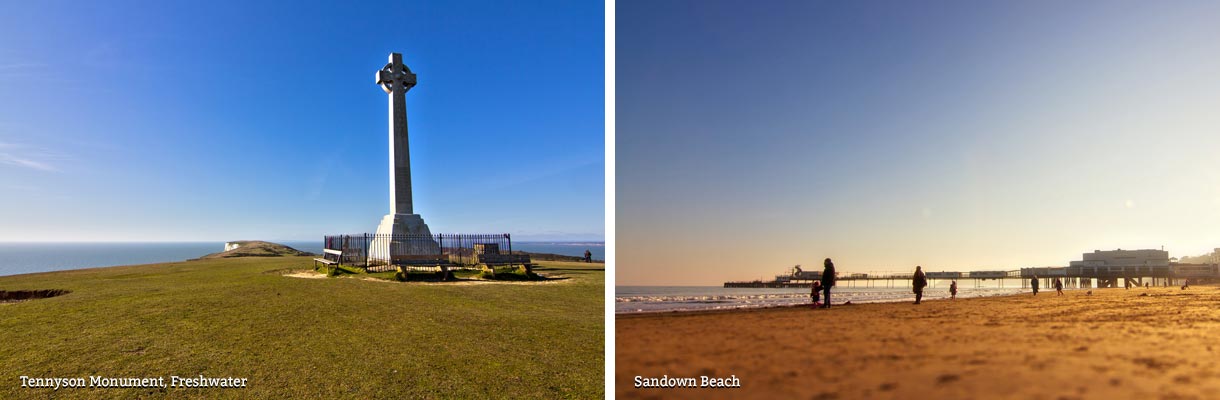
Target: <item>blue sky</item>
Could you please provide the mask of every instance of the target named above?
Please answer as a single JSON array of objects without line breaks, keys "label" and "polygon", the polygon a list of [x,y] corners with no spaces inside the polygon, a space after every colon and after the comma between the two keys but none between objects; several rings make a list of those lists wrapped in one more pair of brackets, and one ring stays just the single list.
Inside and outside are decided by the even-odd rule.
[{"label": "blue sky", "polygon": [[820,266],[822,258],[833,257],[840,271],[962,270],[1064,265],[1095,249],[1166,247],[1172,256],[1201,255],[1220,245],[1220,47],[1220,3],[1185,1],[1162,3],[1134,1],[778,1],[750,4],[727,1],[618,1],[616,12],[616,255],[618,284],[718,284],[726,280],[768,278],[796,264]]},{"label": "blue sky", "polygon": [[415,208],[435,232],[510,232],[519,240],[601,240],[604,235],[604,18],[602,4],[575,2],[305,2],[298,4],[271,1],[173,2],[87,2],[39,1],[0,4],[0,194],[0,241],[318,239],[322,234],[371,232],[388,209],[386,97],[373,78],[391,51],[404,53],[404,61],[418,76],[418,85],[407,94]]}]

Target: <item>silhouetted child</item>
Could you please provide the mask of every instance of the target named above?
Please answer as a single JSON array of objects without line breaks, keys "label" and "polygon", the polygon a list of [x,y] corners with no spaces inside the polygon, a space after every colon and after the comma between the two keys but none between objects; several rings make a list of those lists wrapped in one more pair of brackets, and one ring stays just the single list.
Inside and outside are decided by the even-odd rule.
[{"label": "silhouetted child", "polygon": [[954,281],[952,281],[950,286],[951,300],[956,298],[956,295],[958,291],[957,288],[957,283],[954,279]]},{"label": "silhouetted child", "polygon": [[1063,284],[1060,278],[1055,278],[1054,283],[1053,283],[1056,290],[1058,296],[1062,296],[1064,294],[1063,291]]},{"label": "silhouetted child", "polygon": [[820,281],[813,281],[812,286],[811,292],[810,294],[812,302],[812,306],[815,310],[821,306],[820,300],[822,288]]}]

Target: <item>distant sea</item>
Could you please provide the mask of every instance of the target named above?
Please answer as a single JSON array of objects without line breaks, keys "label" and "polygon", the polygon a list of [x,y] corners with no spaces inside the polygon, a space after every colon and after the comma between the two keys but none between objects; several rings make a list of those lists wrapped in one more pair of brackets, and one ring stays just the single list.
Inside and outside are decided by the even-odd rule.
[{"label": "distant sea", "polygon": [[[0,276],[86,268],[183,261],[222,251],[225,242],[123,242],[101,243],[72,242],[68,243],[0,243]],[[604,242],[517,242],[513,241],[513,250],[540,253],[548,253],[583,257],[586,248],[592,253],[594,259],[605,259]],[[320,241],[283,241],[277,242],[300,250],[315,253],[322,253],[322,245]]]}]

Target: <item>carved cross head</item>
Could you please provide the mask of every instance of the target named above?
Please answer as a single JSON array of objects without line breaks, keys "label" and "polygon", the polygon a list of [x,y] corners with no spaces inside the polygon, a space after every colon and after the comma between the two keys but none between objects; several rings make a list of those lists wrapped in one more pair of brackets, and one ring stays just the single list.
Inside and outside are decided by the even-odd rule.
[{"label": "carved cross head", "polygon": [[376,83],[380,85],[386,93],[393,93],[397,90],[405,92],[416,85],[416,74],[412,73],[409,68],[402,63],[402,55],[399,53],[391,53],[389,57],[389,62],[381,69],[376,74]]}]

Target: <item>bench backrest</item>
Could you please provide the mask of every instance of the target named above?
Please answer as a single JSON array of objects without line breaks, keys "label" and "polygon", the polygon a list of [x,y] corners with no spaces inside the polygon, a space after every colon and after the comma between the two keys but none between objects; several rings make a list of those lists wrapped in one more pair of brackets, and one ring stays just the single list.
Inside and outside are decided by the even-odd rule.
[{"label": "bench backrest", "polygon": [[337,256],[341,256],[343,252],[341,250],[325,249],[324,248],[324,253],[328,254],[332,254]]},{"label": "bench backrest", "polygon": [[481,255],[477,255],[477,263],[530,263],[530,256],[523,254],[483,254]]},{"label": "bench backrest", "polygon": [[392,255],[391,258],[392,261],[417,261],[421,260],[424,261],[439,260],[443,258],[443,256],[438,254],[434,255],[406,255],[400,254],[398,255]]}]

